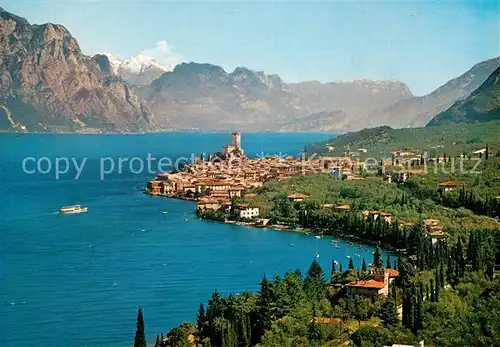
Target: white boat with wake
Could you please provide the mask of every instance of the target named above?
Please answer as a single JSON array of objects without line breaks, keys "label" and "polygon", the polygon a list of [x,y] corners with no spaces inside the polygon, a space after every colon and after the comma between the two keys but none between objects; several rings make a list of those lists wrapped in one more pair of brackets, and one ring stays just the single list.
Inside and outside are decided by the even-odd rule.
[{"label": "white boat with wake", "polygon": [[62,207],[59,211],[60,214],[77,214],[84,213],[88,211],[88,209],[87,207],[83,207],[80,205],[74,205],[70,206],[66,206]]}]

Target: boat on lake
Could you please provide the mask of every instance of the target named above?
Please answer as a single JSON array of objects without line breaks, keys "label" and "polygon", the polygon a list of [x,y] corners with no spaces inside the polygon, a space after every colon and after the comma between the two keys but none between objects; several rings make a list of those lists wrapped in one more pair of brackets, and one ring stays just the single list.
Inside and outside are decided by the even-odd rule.
[{"label": "boat on lake", "polygon": [[88,209],[87,207],[83,207],[80,205],[74,205],[70,206],[66,206],[62,207],[59,211],[60,214],[75,214],[84,213],[88,211]]}]

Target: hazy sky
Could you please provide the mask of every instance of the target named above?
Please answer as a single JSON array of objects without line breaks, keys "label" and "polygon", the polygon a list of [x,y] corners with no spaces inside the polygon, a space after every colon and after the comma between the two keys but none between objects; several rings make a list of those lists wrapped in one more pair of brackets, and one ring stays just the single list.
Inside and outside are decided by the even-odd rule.
[{"label": "hazy sky", "polygon": [[83,1],[43,1],[3,0],[1,6],[37,24],[48,22],[64,24],[77,39],[85,53],[112,52],[128,58],[142,51],[154,56],[161,62],[193,61],[213,63],[231,70],[240,65],[270,73],[277,73],[287,82],[309,80],[330,81],[354,78],[397,79],[408,84],[414,94],[420,95],[428,92],[466,71],[477,62],[500,55],[500,13],[498,1],[437,1],[385,2],[363,1],[349,2],[323,1],[314,3],[291,1],[284,2],[252,1],[213,2],[131,1]]}]

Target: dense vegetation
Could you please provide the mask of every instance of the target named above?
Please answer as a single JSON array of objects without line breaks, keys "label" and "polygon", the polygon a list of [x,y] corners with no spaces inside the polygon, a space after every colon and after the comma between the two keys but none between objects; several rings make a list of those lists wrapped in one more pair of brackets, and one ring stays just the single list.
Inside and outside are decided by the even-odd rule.
[{"label": "dense vegetation", "polygon": [[347,133],[325,142],[312,145],[307,148],[308,153],[314,153],[332,155],[342,155],[348,145],[353,153],[359,149],[367,149],[367,153],[362,154],[366,157],[379,157],[384,156],[390,159],[392,151],[412,147],[427,151],[430,155],[447,153],[452,156],[462,153],[471,153],[474,149],[483,148],[488,144],[493,148],[500,149],[500,121],[486,123],[474,124],[460,124],[419,128],[393,129],[387,126],[367,129],[356,132]]},{"label": "dense vegetation", "polygon": [[[240,295],[221,296],[219,292],[214,292],[206,307],[201,303],[195,324],[185,323],[173,329],[165,336],[158,336],[155,347],[176,346],[277,346],[340,346],[350,340],[355,346],[381,346],[396,343],[414,344],[423,339],[428,346],[496,346],[500,340],[500,279],[494,277],[493,268],[500,244],[498,234],[483,230],[472,230],[466,239],[460,238],[453,244],[443,241],[433,243],[425,234],[422,223],[411,227],[408,254],[400,258],[397,265],[400,275],[392,285],[388,296],[350,296],[343,285],[347,282],[366,278],[369,274],[365,262],[361,269],[355,269],[351,263],[345,271],[333,263],[328,280],[318,262],[314,260],[304,277],[299,270],[269,279],[263,276],[258,293],[246,292]],[[391,264],[391,259],[383,260],[379,248],[373,258],[374,272]]]},{"label": "dense vegetation", "polygon": [[[429,170],[427,175],[414,175],[404,182],[396,181],[397,173],[393,173],[395,177],[393,183],[386,183],[379,177],[371,177],[361,180],[339,180],[328,174],[297,176],[281,181],[269,181],[261,188],[256,189],[256,196],[242,200],[259,207],[262,218],[269,218],[271,224],[307,228],[319,233],[338,236],[354,236],[366,241],[382,242],[396,248],[406,248],[408,233],[404,225],[418,222],[422,219],[437,219],[440,227],[454,238],[458,235],[465,235],[467,230],[474,228],[496,229],[500,226],[496,218],[500,217],[500,181],[497,177],[500,157],[493,156],[483,160],[477,170],[481,171],[480,175],[455,172],[451,172],[452,162],[443,164],[444,171]],[[200,217],[219,221],[227,219],[239,219],[230,211],[199,211]],[[461,186],[444,194],[438,190],[439,183],[451,180],[459,182]],[[391,223],[386,223],[375,215],[363,216],[362,212],[367,210],[377,210],[391,214]],[[298,192],[311,196],[303,202],[293,202],[286,196]],[[323,204],[337,205],[348,204],[351,210],[338,211],[332,208],[322,208]],[[465,162],[465,168],[474,165],[475,161]],[[241,199],[235,199],[234,204]],[[422,168],[416,165],[415,169]]]}]

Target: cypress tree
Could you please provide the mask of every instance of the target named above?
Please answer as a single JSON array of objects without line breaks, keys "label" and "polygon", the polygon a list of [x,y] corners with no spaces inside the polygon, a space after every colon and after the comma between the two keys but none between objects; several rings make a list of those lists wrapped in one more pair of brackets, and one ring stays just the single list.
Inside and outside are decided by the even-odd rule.
[{"label": "cypress tree", "polygon": [[422,298],[421,302],[423,300],[424,290],[424,284],[425,283],[421,282],[419,284],[419,294],[421,300]]},{"label": "cypress tree", "polygon": [[343,273],[343,267],[341,262],[339,265],[339,272],[342,273]]},{"label": "cypress tree", "polygon": [[367,267],[364,257],[362,261],[362,266],[361,270],[362,272],[366,272],[367,271]]},{"label": "cypress tree", "polygon": [[439,268],[435,270],[435,285],[436,287],[440,287],[440,283]]},{"label": "cypress tree", "polygon": [[397,288],[395,283],[393,282],[391,285],[391,289],[392,291],[391,296],[392,294],[392,300],[393,298],[394,302],[397,302]]},{"label": "cypress tree", "polygon": [[161,347],[161,343],[160,336],[158,333],[156,337],[155,347]]},{"label": "cypress tree", "polygon": [[441,263],[440,266],[440,282],[442,287],[444,287],[445,283],[445,272],[443,263]]},{"label": "cypress tree", "polygon": [[349,270],[353,270],[355,269],[352,258],[350,258],[348,268]]},{"label": "cypress tree", "polygon": [[386,265],[387,268],[390,269],[391,269],[391,265],[390,256],[391,255],[387,254]]},{"label": "cypress tree", "polygon": [[436,301],[435,299],[434,282],[432,278],[430,281],[430,300],[431,302],[435,302]]},{"label": "cypress tree", "polygon": [[403,295],[402,306],[403,312],[402,323],[406,328],[411,329],[413,326],[413,311],[414,307],[412,303],[412,295],[410,290],[411,289],[405,286],[403,288]]},{"label": "cypress tree", "polygon": [[378,245],[374,254],[374,261],[373,263],[376,270],[380,270],[381,268],[383,271],[383,268],[382,251],[379,246]]},{"label": "cypress tree", "polygon": [[458,282],[463,276],[465,271],[466,261],[464,255],[464,251],[463,247],[462,238],[460,237],[459,236],[456,247],[456,252],[455,256],[457,268],[456,277],[456,281]]},{"label": "cypress tree", "polygon": [[336,267],[335,260],[332,260],[332,267],[330,279],[332,283],[336,277]]},{"label": "cypress tree", "polygon": [[203,335],[204,328],[206,323],[206,314],[205,309],[203,303],[200,303],[199,311],[197,315],[197,327],[199,332]]},{"label": "cypress tree", "polygon": [[416,301],[414,330],[416,334],[416,332],[420,331],[422,324],[422,297],[421,286],[418,291],[417,289],[416,295],[417,295]]},{"label": "cypress tree", "polygon": [[438,285],[436,285],[435,290],[435,301],[437,302],[439,301],[440,289]]},{"label": "cypress tree", "polygon": [[143,314],[142,310],[139,306],[137,317],[137,327],[134,342],[134,347],[147,347],[147,344],[145,334],[145,330]]}]

